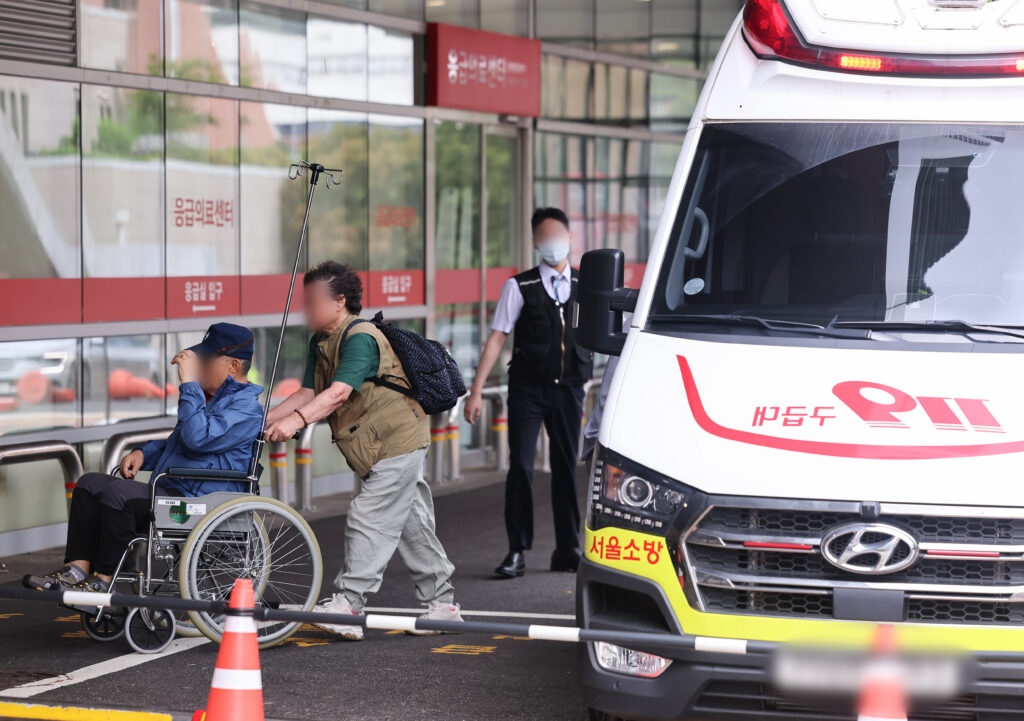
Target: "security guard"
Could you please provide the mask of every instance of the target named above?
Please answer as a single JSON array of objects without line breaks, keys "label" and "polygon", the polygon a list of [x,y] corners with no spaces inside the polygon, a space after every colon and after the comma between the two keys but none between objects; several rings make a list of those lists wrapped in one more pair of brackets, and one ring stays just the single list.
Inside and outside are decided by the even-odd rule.
[{"label": "security guard", "polygon": [[583,387],[592,375],[592,354],[575,343],[570,313],[576,293],[577,271],[568,264],[572,236],[567,215],[558,208],[538,208],[531,218],[534,245],[542,260],[539,265],[509,279],[503,287],[465,411],[466,420],[475,424],[481,412],[483,386],[498,358],[508,335],[514,332],[513,351],[509,369],[508,414],[510,454],[510,468],[506,479],[505,518],[510,552],[495,570],[496,576],[506,578],[521,577],[525,571],[525,551],[531,548],[533,539],[533,502],[532,481],[538,435],[543,422],[550,438],[551,492],[557,545],[551,557],[551,571],[575,571],[579,561],[579,513],[575,478],[584,393]]}]

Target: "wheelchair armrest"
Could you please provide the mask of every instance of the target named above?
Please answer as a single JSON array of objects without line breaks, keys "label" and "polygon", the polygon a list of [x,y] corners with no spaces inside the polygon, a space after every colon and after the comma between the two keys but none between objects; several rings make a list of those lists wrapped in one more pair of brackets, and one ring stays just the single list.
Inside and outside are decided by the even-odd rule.
[{"label": "wheelchair armrest", "polygon": [[168,468],[164,473],[168,476],[193,479],[198,480],[238,480],[242,481],[249,480],[247,471],[212,469],[179,468]]}]

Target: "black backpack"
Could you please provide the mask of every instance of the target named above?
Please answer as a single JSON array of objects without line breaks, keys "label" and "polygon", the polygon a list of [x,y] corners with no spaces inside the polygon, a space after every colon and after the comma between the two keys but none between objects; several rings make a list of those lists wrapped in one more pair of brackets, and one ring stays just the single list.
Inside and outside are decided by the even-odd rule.
[{"label": "black backpack", "polygon": [[411,388],[389,381],[393,376],[383,376],[368,378],[378,385],[401,393],[417,400],[429,416],[449,411],[466,392],[462,373],[447,347],[438,341],[428,339],[416,333],[399,327],[384,323],[382,313],[378,312],[371,321],[366,319],[357,319],[346,330],[341,340],[342,346],[351,327],[359,323],[372,322],[389,342],[410,383]]}]

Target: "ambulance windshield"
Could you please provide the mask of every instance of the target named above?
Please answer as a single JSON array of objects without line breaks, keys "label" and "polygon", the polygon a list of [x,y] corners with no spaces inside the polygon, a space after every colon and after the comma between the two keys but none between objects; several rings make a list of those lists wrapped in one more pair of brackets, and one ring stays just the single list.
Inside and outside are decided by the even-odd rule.
[{"label": "ambulance windshield", "polygon": [[951,321],[991,325],[1024,325],[1024,127],[969,125],[779,123],[733,124],[708,125],[704,130],[674,225],[651,311],[651,323],[683,321],[689,314],[730,314],[825,325],[854,321],[918,322]]}]

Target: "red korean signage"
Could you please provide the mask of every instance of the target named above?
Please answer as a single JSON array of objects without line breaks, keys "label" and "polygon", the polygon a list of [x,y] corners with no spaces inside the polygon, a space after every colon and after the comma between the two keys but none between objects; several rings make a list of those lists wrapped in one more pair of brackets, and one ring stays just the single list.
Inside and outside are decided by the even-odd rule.
[{"label": "red korean signage", "polygon": [[428,72],[427,105],[503,114],[539,117],[541,106],[541,41],[470,29],[432,22],[428,25],[427,42]]}]

